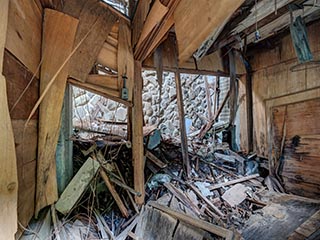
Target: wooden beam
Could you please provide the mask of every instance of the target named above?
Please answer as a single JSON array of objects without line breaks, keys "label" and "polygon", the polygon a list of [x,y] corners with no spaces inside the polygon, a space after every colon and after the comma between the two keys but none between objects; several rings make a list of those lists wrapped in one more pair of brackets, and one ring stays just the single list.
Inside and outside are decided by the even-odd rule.
[{"label": "wooden beam", "polygon": [[77,203],[81,196],[87,188],[92,180],[94,178],[100,167],[100,166],[99,162],[91,158],[88,158],[71,181],[63,192],[59,199],[55,205],[55,208],[61,213],[65,215],[69,213],[72,209],[75,204]]},{"label": "wooden beam", "polygon": [[206,187],[211,191],[222,187],[233,185],[237,183],[243,182],[246,181],[259,177],[259,174],[255,174],[251,175],[243,177],[233,180],[226,182],[220,183],[210,186]]},{"label": "wooden beam", "polygon": [[112,100],[120,103],[123,104],[128,107],[132,107],[132,102],[127,101],[120,98],[120,92],[116,90],[114,90],[96,85],[88,83],[83,83],[73,79],[69,78],[68,81],[69,83],[73,85],[87,90],[97,94],[103,96]]},{"label": "wooden beam", "polygon": [[121,92],[121,90],[123,86],[123,80],[122,78],[125,74],[127,78],[126,84],[126,88],[128,89],[128,101],[132,101],[132,94],[134,78],[134,61],[133,52],[131,44],[131,30],[129,25],[125,22],[120,20],[119,27],[119,32],[118,53],[117,57],[118,63],[118,88]]},{"label": "wooden beam", "polygon": [[229,64],[230,82],[230,95],[229,99],[230,105],[230,125],[233,125],[235,120],[237,108],[237,98],[236,79],[236,67],[235,54],[234,50],[230,50],[232,51],[229,51]]},{"label": "wooden beam", "polygon": [[[59,74],[51,86],[40,105],[39,116],[38,156],[37,169],[36,209],[36,216],[42,208],[53,203],[57,200],[57,185],[56,176],[55,153],[59,134],[60,122],[60,118],[67,79],[68,69],[68,63]],[[78,20],[65,14],[50,9],[46,9],[44,19],[44,27],[42,47],[42,62],[40,84],[40,94],[44,92],[47,86],[60,67],[61,63],[67,59],[72,51],[75,34],[78,24]]]},{"label": "wooden beam", "polygon": [[1,171],[0,180],[1,184],[0,191],[0,230],[2,239],[14,239],[14,236],[17,230],[17,202],[18,198],[17,194],[18,188],[17,167],[16,162],[16,156],[13,132],[11,121],[9,113],[6,86],[6,79],[2,74],[5,45],[8,22],[9,8],[9,0],[5,0],[1,2],[0,15],[0,86],[0,143],[1,147],[0,156],[0,173]]},{"label": "wooden beam", "polygon": [[231,231],[222,227],[212,224],[202,220],[197,219],[186,214],[179,212],[176,211],[168,207],[159,204],[155,202],[149,202],[149,205],[166,213],[175,218],[193,226],[207,231],[216,235],[224,238],[228,240],[232,240],[234,235],[235,234]]},{"label": "wooden beam", "polygon": [[86,82],[87,83],[96,85],[101,87],[105,87],[114,90],[119,90],[117,80],[118,76],[116,75],[113,76],[107,75],[94,74],[90,74],[87,79]]},{"label": "wooden beam", "polygon": [[114,199],[121,212],[123,216],[123,217],[127,218],[129,215],[128,211],[122,201],[119,195],[115,189],[106,173],[101,169],[100,170],[100,174],[105,183],[107,187]]},{"label": "wooden beam", "polygon": [[135,46],[138,41],[142,31],[146,17],[147,17],[150,7],[151,0],[142,0],[138,1],[137,9],[134,15],[132,23],[133,28],[132,31],[132,43],[133,47]]},{"label": "wooden beam", "polygon": [[180,129],[181,139],[181,147],[183,163],[184,172],[185,172],[187,179],[190,175],[190,165],[188,153],[188,146],[186,130],[185,121],[185,117],[183,100],[183,96],[181,84],[181,80],[179,71],[176,71],[175,76],[175,80],[177,96],[177,101],[179,116]]},{"label": "wooden beam", "polygon": [[215,1],[209,0],[200,1],[196,0],[181,0],[181,1],[174,14],[175,22],[175,28],[179,50],[179,62],[186,62],[200,46],[205,41],[211,36],[219,34],[236,9],[240,7],[244,0],[236,0],[232,1],[226,0]]},{"label": "wooden beam", "polygon": [[105,41],[117,19],[117,17],[108,10],[103,8],[98,2],[93,0],[88,0],[80,14],[79,21],[79,25],[74,43],[74,46],[77,46],[78,44],[89,30],[91,31],[77,51],[73,56],[70,61],[70,70],[69,75],[73,78],[83,82],[85,81],[94,64],[97,59],[99,53],[102,48]]},{"label": "wooden beam", "polygon": [[142,80],[141,71],[142,71],[141,62],[135,60],[134,65],[134,79],[133,102],[134,105],[132,109],[132,153],[134,172],[134,186],[136,191],[141,193],[141,197],[135,196],[136,204],[140,205],[144,204],[145,191],[144,184],[145,186],[144,173],[145,162],[144,160],[143,137],[143,118],[142,95],[143,84]]}]

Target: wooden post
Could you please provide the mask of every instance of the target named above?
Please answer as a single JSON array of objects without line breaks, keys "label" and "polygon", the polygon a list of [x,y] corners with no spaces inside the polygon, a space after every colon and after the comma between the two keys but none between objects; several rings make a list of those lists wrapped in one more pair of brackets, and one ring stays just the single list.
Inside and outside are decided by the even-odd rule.
[{"label": "wooden post", "polygon": [[183,100],[183,95],[182,91],[180,75],[179,70],[177,70],[175,74],[175,79],[177,96],[177,100],[179,115],[180,128],[181,140],[181,147],[182,151],[183,165],[185,173],[187,177],[187,179],[190,175],[190,165],[188,155],[188,147],[186,130],[185,121],[184,107]]},{"label": "wooden post", "polygon": [[247,126],[248,150],[249,152],[253,150],[253,107],[252,88],[252,79],[251,66],[249,62],[247,62],[246,67],[246,86],[245,84],[246,90],[246,98],[247,118]]},{"label": "wooden post", "polygon": [[235,55],[233,50],[230,50],[229,53],[229,64],[230,82],[230,100],[229,98],[230,104],[230,125],[233,125],[234,123],[236,112],[237,96],[236,91],[237,93],[236,86],[236,72],[235,59]]},{"label": "wooden post", "polygon": [[142,97],[142,91],[143,85],[141,73],[142,69],[142,65],[140,61],[134,61],[134,77],[133,98],[132,119],[132,152],[134,172],[134,187],[136,191],[141,193],[141,196],[135,196],[135,200],[138,205],[144,204],[145,191],[144,184],[145,184],[144,179],[144,168],[145,164],[144,160],[143,139],[143,120]]},{"label": "wooden post", "polygon": [[0,225],[1,239],[14,239],[14,236],[17,230],[17,197],[18,184],[17,173],[16,156],[14,138],[10,115],[9,114],[6,84],[6,79],[2,74],[4,53],[5,47],[9,6],[9,0],[5,0],[1,2],[0,15],[0,143],[1,147],[0,156],[0,183],[1,181],[0,190]]}]

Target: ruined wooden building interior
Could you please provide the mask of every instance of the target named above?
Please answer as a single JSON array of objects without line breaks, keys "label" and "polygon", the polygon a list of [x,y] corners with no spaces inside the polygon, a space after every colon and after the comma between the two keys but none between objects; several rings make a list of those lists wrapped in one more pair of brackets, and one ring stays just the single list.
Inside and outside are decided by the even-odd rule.
[{"label": "ruined wooden building interior", "polygon": [[0,111],[0,185],[0,240],[17,239],[141,239],[320,239],[320,1],[316,0],[38,0],[2,0],[0,11],[1,106]]}]

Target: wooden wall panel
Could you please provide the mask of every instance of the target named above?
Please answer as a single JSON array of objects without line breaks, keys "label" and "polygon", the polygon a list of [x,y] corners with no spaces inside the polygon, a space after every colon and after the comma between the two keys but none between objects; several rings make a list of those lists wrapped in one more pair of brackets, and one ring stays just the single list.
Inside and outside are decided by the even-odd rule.
[{"label": "wooden wall panel", "polygon": [[40,53],[42,25],[42,9],[40,9],[36,2],[32,0],[11,0],[9,6],[9,15],[6,48],[18,59],[33,73],[35,73],[39,64],[41,55]]},{"label": "wooden wall panel", "polygon": [[[320,110],[320,96],[316,99],[273,108],[273,119],[272,123],[274,126],[274,145],[275,149],[280,149],[284,126],[286,128],[284,152],[284,163],[282,168],[280,168],[280,174],[283,178],[285,188],[288,192],[314,198],[319,198],[320,194],[320,181],[319,177],[320,171],[320,124],[319,120]],[[278,153],[275,157],[280,157]]]}]

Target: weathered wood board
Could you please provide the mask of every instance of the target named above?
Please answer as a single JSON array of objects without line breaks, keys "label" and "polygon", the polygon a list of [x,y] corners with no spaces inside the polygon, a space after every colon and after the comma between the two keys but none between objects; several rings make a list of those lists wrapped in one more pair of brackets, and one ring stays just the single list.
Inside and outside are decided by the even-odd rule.
[{"label": "weathered wood board", "polygon": [[[24,0],[12,0],[9,4],[9,9],[8,30],[7,35],[6,48],[29,69],[32,73],[36,73],[36,71],[40,62],[41,50],[41,45],[42,19],[43,9],[36,4],[36,1]],[[36,75],[39,76],[39,73]]]},{"label": "weathered wood board", "polygon": [[9,0],[6,0],[1,2],[0,15],[0,70],[1,68],[0,77],[0,114],[1,118],[0,123],[0,143],[1,147],[0,156],[0,184],[0,223],[1,239],[14,239],[14,236],[17,230],[17,201],[18,181],[17,174],[16,157],[13,132],[8,106],[6,87],[6,78],[2,75],[3,63],[3,58],[4,54],[9,11]]},{"label": "weathered wood board", "polygon": [[221,31],[223,26],[225,25],[236,9],[240,7],[244,0],[233,0],[235,1],[225,0],[216,1],[208,0],[199,1],[195,0],[181,0],[174,14],[175,24],[175,29],[178,43],[179,55],[179,61],[184,62],[189,59],[192,55],[208,37]]},{"label": "weathered wood board", "polygon": [[87,160],[79,170],[75,176],[73,178],[64,191],[55,205],[56,210],[63,214],[67,214],[72,208],[80,198],[84,191],[88,186],[91,181],[96,174],[100,166],[99,162],[90,158],[87,159]]},{"label": "weathered wood board", "polygon": [[[36,215],[44,207],[53,203],[57,200],[57,185],[56,176],[55,155],[56,147],[59,135],[60,118],[67,79],[68,69],[68,63],[59,74],[51,86],[40,105],[39,116],[38,160],[37,171]],[[67,59],[72,50],[76,31],[78,24],[78,20],[60,12],[54,10],[46,9],[44,19],[44,28],[42,48],[42,61],[40,84],[40,93],[42,93],[63,62]]]},{"label": "weathered wood board", "polygon": [[[105,41],[117,19],[117,17],[109,10],[104,8],[100,5],[98,1],[94,0],[89,0],[85,5],[79,16],[79,24],[76,35],[74,43],[74,47],[76,46],[85,38],[79,48],[76,52],[72,57],[70,61],[70,67],[69,76],[82,82],[86,81],[87,77],[91,70]],[[87,35],[88,31],[90,33]]]}]

